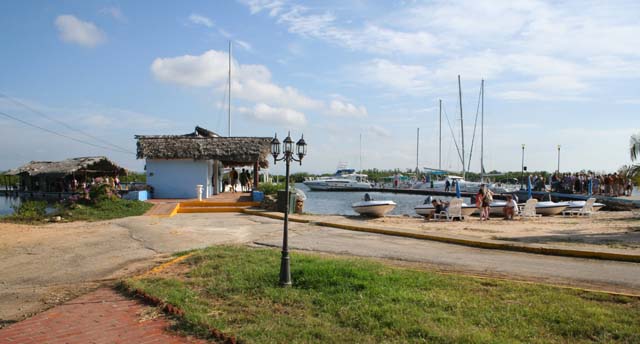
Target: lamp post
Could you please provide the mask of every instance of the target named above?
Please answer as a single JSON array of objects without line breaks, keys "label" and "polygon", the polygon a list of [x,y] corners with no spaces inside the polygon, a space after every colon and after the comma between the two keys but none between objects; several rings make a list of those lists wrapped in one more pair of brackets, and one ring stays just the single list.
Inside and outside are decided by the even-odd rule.
[{"label": "lamp post", "polygon": [[523,144],[521,145],[522,151],[522,156],[521,173],[521,189],[524,189],[524,158],[525,144]]},{"label": "lamp post", "polygon": [[557,145],[557,170],[558,176],[560,173],[560,155],[561,145]]},{"label": "lamp post", "polygon": [[[290,261],[288,249],[288,220],[290,199],[289,188],[290,166],[291,161],[295,161],[301,163],[303,158],[306,154],[307,150],[306,143],[302,135],[301,139],[296,144],[296,152],[293,151],[293,142],[289,133],[282,143],[282,157],[279,158],[281,146],[276,133],[271,142],[271,153],[273,156],[275,165],[277,161],[285,161],[286,170],[285,183],[285,195],[286,203],[284,215],[284,220],[283,239],[281,261],[279,280],[281,286],[290,286],[292,283],[290,269]],[[294,158],[294,153],[297,153],[298,159]]]}]

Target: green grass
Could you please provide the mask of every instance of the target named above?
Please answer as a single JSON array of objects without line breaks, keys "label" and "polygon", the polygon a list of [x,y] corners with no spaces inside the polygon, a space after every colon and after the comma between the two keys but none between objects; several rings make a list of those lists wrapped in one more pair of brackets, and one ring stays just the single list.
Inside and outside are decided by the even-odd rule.
[{"label": "green grass", "polygon": [[278,287],[279,252],[271,249],[255,249],[228,246],[208,248],[197,252],[183,263],[188,265],[188,272],[161,278],[131,279],[124,282],[127,287],[141,289],[185,310],[185,316],[177,327],[189,333],[202,334],[207,326],[212,326],[243,341],[257,343],[309,342],[372,343],[384,342],[397,343],[423,342],[432,343],[543,343],[640,342],[640,299],[565,289],[539,285],[441,274],[393,267],[365,259],[328,258],[310,254],[292,254],[292,288]]},{"label": "green grass", "polygon": [[114,199],[112,200],[102,200],[96,204],[86,205],[77,204],[73,209],[64,210],[61,215],[69,220],[74,221],[82,220],[83,221],[96,221],[112,219],[133,216],[138,216],[143,214],[154,205],[146,202],[118,199]]},{"label": "green grass", "polygon": [[118,199],[105,199],[95,203],[83,204],[77,203],[69,207],[59,204],[56,211],[50,214],[45,213],[46,203],[29,201],[24,203],[16,209],[14,214],[0,217],[0,221],[7,222],[18,223],[41,224],[56,216],[61,216],[64,221],[98,221],[125,217],[142,215],[154,205],[152,204],[139,201],[134,201]]}]

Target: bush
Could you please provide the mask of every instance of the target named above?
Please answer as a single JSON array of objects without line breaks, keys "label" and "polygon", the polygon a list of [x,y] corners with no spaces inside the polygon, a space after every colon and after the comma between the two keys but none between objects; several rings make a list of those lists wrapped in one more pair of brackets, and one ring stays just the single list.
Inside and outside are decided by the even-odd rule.
[{"label": "bush", "polygon": [[[274,195],[276,194],[278,190],[284,190],[285,188],[285,184],[283,183],[262,183],[258,185],[258,190],[263,192],[266,195]],[[290,184],[290,188],[293,189],[291,186]]]},{"label": "bush", "polygon": [[39,221],[43,220],[46,215],[46,211],[47,203],[44,201],[26,201],[18,205],[12,206],[14,214],[8,217],[19,221]]},{"label": "bush", "polygon": [[96,204],[106,200],[114,200],[118,198],[116,192],[112,186],[108,184],[95,184],[97,185],[92,185],[89,191],[89,197],[92,203]]}]

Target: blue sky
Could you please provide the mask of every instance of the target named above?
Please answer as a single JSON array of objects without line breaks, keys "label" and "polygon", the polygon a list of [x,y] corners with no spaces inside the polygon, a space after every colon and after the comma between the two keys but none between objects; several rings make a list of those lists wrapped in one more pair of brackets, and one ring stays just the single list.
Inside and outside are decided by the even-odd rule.
[{"label": "blue sky", "polygon": [[[0,57],[0,92],[57,121],[45,118],[0,96],[0,111],[28,122],[102,147],[109,143],[126,148],[127,152],[118,152],[65,139],[0,116],[0,169],[8,169],[32,160],[51,160],[90,155],[107,155],[127,168],[142,170],[143,162],[135,159],[135,134],[177,134],[191,132],[196,124],[226,135],[227,41],[233,41],[232,84],[232,136],[284,136],[289,129],[295,141],[303,132],[310,151],[305,163],[294,170],[330,173],[341,160],[360,168],[360,138],[362,134],[362,168],[414,168],[416,163],[416,128],[421,130],[419,165],[438,166],[438,98],[442,100],[452,128],[443,122],[443,169],[461,169],[450,131],[460,138],[457,74],[461,74],[466,150],[468,159],[481,79],[485,79],[485,169],[520,170],[521,144],[526,144],[525,164],[535,170],[556,170],[557,145],[561,144],[561,169],[610,171],[629,163],[628,150],[629,137],[640,130],[640,2],[599,2],[489,1],[313,2],[244,0],[240,1],[73,1],[57,2],[29,1],[0,3],[0,39],[4,48]],[[479,171],[479,135],[476,139],[470,169]]]}]

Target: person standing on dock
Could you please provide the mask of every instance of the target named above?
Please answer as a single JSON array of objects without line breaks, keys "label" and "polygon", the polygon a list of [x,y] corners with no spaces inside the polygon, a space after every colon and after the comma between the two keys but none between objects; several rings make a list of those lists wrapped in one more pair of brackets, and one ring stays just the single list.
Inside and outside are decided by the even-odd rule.
[{"label": "person standing on dock", "polygon": [[236,186],[238,183],[238,173],[235,169],[235,167],[232,167],[232,169],[229,174],[231,190],[234,194],[236,191]]}]

